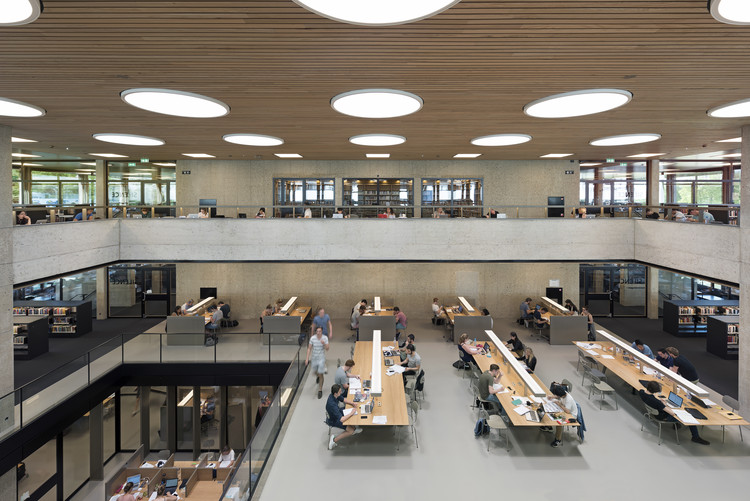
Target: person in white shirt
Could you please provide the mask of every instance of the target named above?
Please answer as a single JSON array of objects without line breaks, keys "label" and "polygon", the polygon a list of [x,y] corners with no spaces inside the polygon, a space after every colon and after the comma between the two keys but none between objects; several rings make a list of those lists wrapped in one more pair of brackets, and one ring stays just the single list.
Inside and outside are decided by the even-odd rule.
[{"label": "person in white shirt", "polygon": [[306,207],[304,213],[304,218],[312,218],[312,212],[310,208],[308,207]]},{"label": "person in white shirt", "polygon": [[313,374],[316,375],[318,386],[318,399],[322,398],[322,390],[326,365],[326,353],[329,349],[329,341],[327,336],[323,335],[323,329],[319,325],[315,330],[315,334],[310,339],[308,346],[305,365],[311,365]]},{"label": "person in white shirt", "polygon": [[358,311],[360,307],[364,307],[366,310],[368,304],[366,299],[363,299],[357,303],[353,308],[353,311]]},{"label": "person in white shirt", "polygon": [[193,306],[194,302],[194,300],[193,299],[189,299],[188,301],[181,306],[182,311],[183,315],[187,314],[187,310]]},{"label": "person in white shirt", "polygon": [[225,461],[229,461],[233,462],[235,459],[235,452],[227,445],[225,445],[222,449],[221,453],[218,460],[219,462],[220,463]]},{"label": "person in white shirt", "polygon": [[441,317],[445,317],[445,310],[443,306],[439,304],[439,300],[436,296],[433,300],[432,308],[433,314],[434,316],[439,318]]},{"label": "person in white shirt", "polygon": [[[556,397],[557,404],[561,407],[564,412],[576,416],[578,415],[577,404],[573,398],[567,390],[565,386],[558,384],[554,384],[551,389],[551,391]],[[557,426],[555,432],[555,438],[550,445],[553,447],[559,447],[561,444],[563,426]],[[544,430],[548,432],[552,430]]]}]

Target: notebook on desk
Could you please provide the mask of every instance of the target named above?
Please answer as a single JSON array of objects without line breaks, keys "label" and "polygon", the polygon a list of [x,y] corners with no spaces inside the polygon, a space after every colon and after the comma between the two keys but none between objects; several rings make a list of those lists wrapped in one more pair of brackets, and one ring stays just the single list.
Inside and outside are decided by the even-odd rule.
[{"label": "notebook on desk", "polygon": [[690,415],[699,420],[707,420],[707,417],[697,409],[688,407],[684,408]]}]

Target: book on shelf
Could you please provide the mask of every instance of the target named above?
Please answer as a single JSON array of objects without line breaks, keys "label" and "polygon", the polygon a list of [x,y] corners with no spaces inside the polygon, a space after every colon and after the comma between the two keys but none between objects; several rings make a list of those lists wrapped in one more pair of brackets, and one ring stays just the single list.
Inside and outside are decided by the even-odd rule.
[{"label": "book on shelf", "polygon": [[713,306],[696,306],[695,308],[697,313],[700,315],[715,315],[717,312],[717,308]]},{"label": "book on shelf", "polygon": [[727,345],[737,345],[739,342],[739,336],[737,335],[728,335],[727,338]]},{"label": "book on shelf", "polygon": [[26,344],[27,339],[27,335],[16,335],[18,336],[14,336],[13,341],[14,345]]},{"label": "book on shelf", "polygon": [[728,307],[724,307],[724,314],[732,316],[741,314],[738,306],[726,306]]},{"label": "book on shelf", "polygon": [[53,308],[47,307],[13,307],[13,315],[49,315],[51,311],[54,316],[64,316],[75,313],[76,309],[67,307],[57,307]]},{"label": "book on shelf", "polygon": [[51,333],[75,333],[76,329],[75,325],[55,325],[51,326]]},{"label": "book on shelf", "polygon": [[695,310],[691,307],[686,306],[682,306],[680,307],[679,308],[679,314],[682,315],[693,315]]},{"label": "book on shelf", "polygon": [[728,324],[727,327],[727,333],[737,333],[739,325],[737,324]]}]

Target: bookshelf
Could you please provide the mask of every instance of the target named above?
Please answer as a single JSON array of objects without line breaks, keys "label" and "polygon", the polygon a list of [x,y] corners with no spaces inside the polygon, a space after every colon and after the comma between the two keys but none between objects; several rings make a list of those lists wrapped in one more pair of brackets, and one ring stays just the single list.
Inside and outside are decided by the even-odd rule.
[{"label": "bookshelf", "polygon": [[707,320],[707,329],[706,348],[708,352],[729,360],[734,360],[738,359],[739,345],[739,316],[710,316]]},{"label": "bookshelf", "polygon": [[702,336],[706,335],[708,331],[708,318],[712,316],[739,316],[739,302],[735,300],[677,300],[675,301],[664,301],[663,308],[663,330],[675,336],[681,337]]},{"label": "bookshelf", "polygon": [[[88,301],[15,301],[13,305],[14,322],[18,317],[37,316],[45,316],[50,338],[68,338],[77,337],[92,331],[92,303]],[[49,326],[49,317],[51,311],[53,323]]]},{"label": "bookshelf", "polygon": [[13,333],[14,360],[29,360],[49,351],[48,324],[48,318],[43,316],[22,316],[24,317],[14,318]]},{"label": "bookshelf", "polygon": [[388,178],[378,179],[344,179],[343,202],[344,206],[371,206],[375,205],[388,206],[414,205],[413,179]]}]

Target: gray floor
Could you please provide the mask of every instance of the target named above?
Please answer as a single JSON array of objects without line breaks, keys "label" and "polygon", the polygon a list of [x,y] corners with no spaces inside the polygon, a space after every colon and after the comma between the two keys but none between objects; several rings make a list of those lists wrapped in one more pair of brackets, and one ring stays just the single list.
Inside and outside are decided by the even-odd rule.
[{"label": "gray floor", "polygon": [[[327,427],[322,423],[325,401],[316,399],[314,379],[308,376],[272,464],[265,476],[259,499],[269,501],[284,499],[327,499],[352,495],[356,499],[465,499],[483,495],[513,496],[527,494],[533,499],[575,500],[586,499],[620,500],[661,495],[671,498],[690,500],[717,496],[744,499],[750,458],[750,443],[741,443],[737,429],[727,430],[726,444],[721,442],[721,429],[702,429],[701,434],[712,443],[709,447],[691,443],[688,430],[680,430],[681,445],[677,445],[673,435],[666,435],[664,444],[657,446],[656,427],[649,425],[641,432],[642,406],[620,380],[609,381],[618,391],[619,411],[606,403],[600,411],[598,401],[589,401],[575,371],[576,349],[572,346],[550,346],[538,340],[530,340],[530,332],[508,319],[495,321],[495,331],[502,339],[512,330],[517,330],[523,342],[532,345],[538,357],[537,373],[544,383],[567,378],[576,384],[572,396],[581,404],[588,431],[584,444],[567,431],[563,448],[550,448],[551,435],[534,430],[510,430],[511,450],[506,453],[505,444],[493,431],[491,452],[487,452],[487,437],[475,438],[472,431],[477,415],[469,406],[471,399],[467,381],[451,365],[457,358],[456,347],[442,339],[443,329],[414,319],[407,332],[414,332],[426,374],[425,401],[418,422],[419,449],[407,430],[401,430],[401,449],[397,452],[392,428],[370,429],[345,441],[335,451],[327,451]],[[347,359],[352,345],[337,335],[329,353],[326,386],[331,385],[337,358]]]}]

